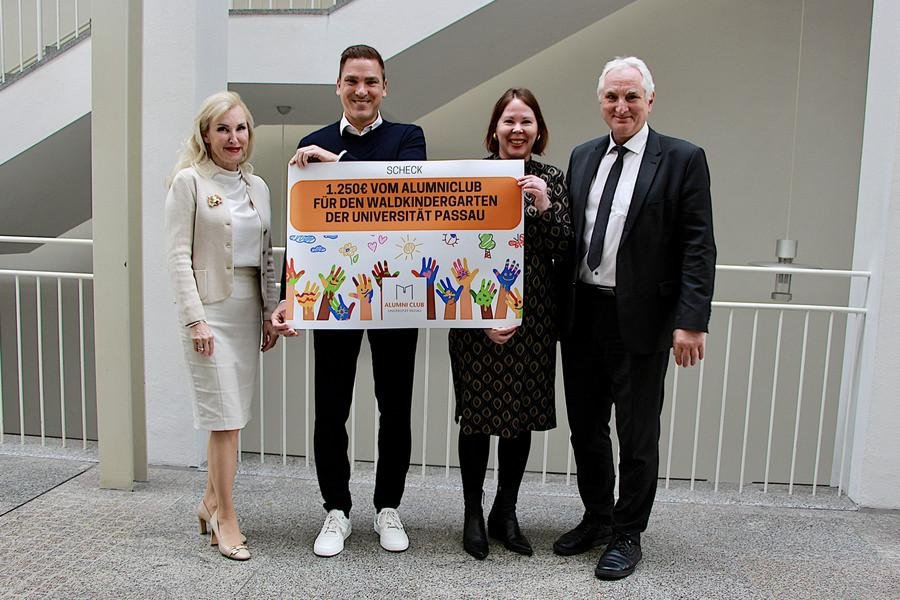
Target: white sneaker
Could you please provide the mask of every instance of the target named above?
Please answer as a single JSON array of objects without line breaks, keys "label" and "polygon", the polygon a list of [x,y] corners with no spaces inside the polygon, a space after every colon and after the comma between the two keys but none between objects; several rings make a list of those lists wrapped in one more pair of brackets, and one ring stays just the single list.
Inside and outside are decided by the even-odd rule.
[{"label": "white sneaker", "polygon": [[352,531],[351,522],[340,509],[335,509],[328,512],[321,530],[316,539],[314,545],[314,553],[319,556],[324,557],[328,557],[333,556],[341,552],[344,548],[344,540],[349,537]]},{"label": "white sneaker", "polygon": [[380,535],[380,545],[386,550],[394,552],[402,552],[409,548],[409,540],[399,516],[398,511],[392,508],[385,508],[378,512],[374,520],[374,531]]}]

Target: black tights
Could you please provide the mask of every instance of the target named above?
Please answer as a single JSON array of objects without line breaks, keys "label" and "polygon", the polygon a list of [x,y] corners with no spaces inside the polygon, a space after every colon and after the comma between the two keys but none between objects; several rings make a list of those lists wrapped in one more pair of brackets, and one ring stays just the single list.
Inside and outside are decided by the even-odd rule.
[{"label": "black tights", "polygon": [[[513,438],[500,438],[498,449],[498,487],[494,505],[499,509],[514,510],[530,450],[531,440],[531,431],[526,431]],[[482,492],[487,468],[490,446],[490,435],[481,433],[467,434],[460,432],[458,444],[460,465],[465,505],[467,509],[473,510],[481,507]]]}]

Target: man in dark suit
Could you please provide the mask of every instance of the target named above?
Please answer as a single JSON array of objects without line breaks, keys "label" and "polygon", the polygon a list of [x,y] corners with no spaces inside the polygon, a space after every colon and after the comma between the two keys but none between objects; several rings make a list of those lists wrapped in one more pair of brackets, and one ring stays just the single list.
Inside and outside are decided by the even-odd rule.
[{"label": "man in dark suit", "polygon": [[[702,359],[712,300],[716,250],[714,241],[708,166],[702,149],[686,141],[658,134],[646,124],[654,103],[654,86],[651,74],[642,60],[630,56],[609,61],[599,78],[598,93],[602,114],[611,134],[584,143],[573,150],[566,176],[577,240],[570,273],[572,292],[567,314],[569,326],[561,344],[567,406],[579,491],[586,509],[581,523],[555,541],[554,552],[563,555],[577,554],[608,543],[594,571],[599,579],[616,579],[630,575],[641,558],[640,534],[646,529],[656,491],[659,457],[660,420],[669,347],[678,366],[692,366]],[[619,445],[619,497],[614,501],[615,476],[609,422],[614,404]]]}]

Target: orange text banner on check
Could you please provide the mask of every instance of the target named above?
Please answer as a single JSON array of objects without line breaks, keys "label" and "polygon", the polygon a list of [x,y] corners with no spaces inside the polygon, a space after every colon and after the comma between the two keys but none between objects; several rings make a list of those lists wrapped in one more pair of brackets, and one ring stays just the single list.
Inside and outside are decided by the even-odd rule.
[{"label": "orange text banner on check", "polygon": [[354,231],[365,229],[388,231],[409,230],[444,230],[451,228],[459,230],[513,229],[520,223],[522,202],[521,191],[514,177],[438,177],[432,178],[321,179],[297,181],[290,190],[290,224],[299,232],[332,231]]}]

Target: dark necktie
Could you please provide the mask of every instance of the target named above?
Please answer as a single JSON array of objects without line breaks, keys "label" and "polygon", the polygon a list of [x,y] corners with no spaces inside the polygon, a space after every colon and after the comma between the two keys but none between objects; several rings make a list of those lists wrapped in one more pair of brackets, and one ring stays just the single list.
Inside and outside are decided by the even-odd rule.
[{"label": "dark necktie", "polygon": [[589,269],[593,272],[600,265],[603,251],[603,245],[605,234],[609,219],[614,196],[623,167],[624,154],[629,150],[623,146],[615,146],[612,150],[617,152],[617,157],[608,175],[602,192],[594,225],[586,262]]}]

